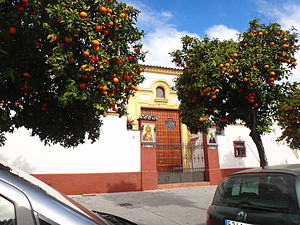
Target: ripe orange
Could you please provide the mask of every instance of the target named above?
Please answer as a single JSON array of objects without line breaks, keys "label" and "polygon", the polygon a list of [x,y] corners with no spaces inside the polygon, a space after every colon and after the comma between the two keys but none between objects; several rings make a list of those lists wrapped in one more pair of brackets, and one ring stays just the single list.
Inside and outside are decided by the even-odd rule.
[{"label": "ripe orange", "polygon": [[97,32],[101,32],[103,28],[101,25],[97,24],[95,25],[95,29]]},{"label": "ripe orange", "polygon": [[90,66],[89,69],[90,72],[94,71],[96,69],[92,66]]},{"label": "ripe orange", "polygon": [[113,10],[114,9],[108,8],[107,9],[107,13],[108,13],[112,14]]},{"label": "ripe orange", "polygon": [[239,69],[235,69],[234,72],[235,73],[239,73],[240,72]]},{"label": "ripe orange", "polygon": [[238,57],[238,54],[237,53],[233,53],[232,56],[234,58]]},{"label": "ripe orange", "polygon": [[212,95],[211,98],[212,99],[216,99],[218,97],[216,95]]},{"label": "ripe orange", "polygon": [[83,64],[85,65],[81,65],[80,69],[83,70],[87,67],[87,64]]},{"label": "ripe orange", "polygon": [[65,37],[64,39],[66,43],[71,43],[73,40],[73,38],[71,37]]},{"label": "ripe orange", "polygon": [[258,32],[257,36],[258,35],[259,36],[263,36],[263,32]]},{"label": "ripe orange", "polygon": [[205,117],[200,117],[199,120],[201,122],[203,122],[207,120]]},{"label": "ripe orange", "polygon": [[122,59],[118,59],[117,58],[116,63],[120,65],[121,63],[122,65],[123,61]]},{"label": "ripe orange", "polygon": [[110,21],[109,23],[108,21],[108,24],[111,28],[114,24],[114,22]]},{"label": "ripe orange", "polygon": [[120,13],[120,17],[123,18],[127,17],[126,16],[126,14],[124,13]]},{"label": "ripe orange", "polygon": [[230,67],[230,64],[229,63],[225,63],[224,66],[226,67]]},{"label": "ripe orange", "polygon": [[10,27],[9,29],[9,33],[14,34],[17,32],[16,28],[14,27]]},{"label": "ripe orange", "polygon": [[113,83],[118,83],[119,81],[119,79],[115,77],[114,79],[113,77]]},{"label": "ripe orange", "polygon": [[280,46],[282,47],[280,48],[284,49],[289,48],[289,45],[288,44],[284,44]]},{"label": "ripe orange", "polygon": [[274,46],[276,44],[274,42],[270,42],[269,44],[270,46]]},{"label": "ripe orange", "polygon": [[270,76],[275,76],[275,72],[272,71],[270,72],[269,73]]},{"label": "ripe orange", "polygon": [[81,83],[79,86],[80,89],[83,89],[87,87],[87,84],[85,83]]},{"label": "ripe orange", "polygon": [[97,40],[93,40],[92,43],[93,46],[99,46],[100,44],[101,43]]},{"label": "ripe orange", "polygon": [[136,47],[135,46],[134,50],[137,54],[138,53],[140,52],[140,48]]},{"label": "ripe orange", "polygon": [[84,80],[88,79],[88,75],[86,74],[82,74],[81,78]]},{"label": "ripe orange", "polygon": [[244,77],[243,80],[243,82],[248,82],[249,80],[249,78]]},{"label": "ripe orange", "polygon": [[133,61],[134,60],[133,56],[128,56],[128,61]]},{"label": "ripe orange", "polygon": [[297,65],[297,62],[293,62],[292,65],[295,66]]},{"label": "ripe orange", "polygon": [[269,69],[271,67],[268,65],[264,65],[264,69]]},{"label": "ripe orange", "polygon": [[98,8],[99,12],[107,12],[107,8],[103,6],[101,6]]},{"label": "ripe orange", "polygon": [[85,56],[89,56],[91,54],[87,51],[84,51],[83,54]]},{"label": "ripe orange", "polygon": [[88,16],[89,15],[85,12],[80,12],[79,16],[81,17],[79,18],[86,19]]}]

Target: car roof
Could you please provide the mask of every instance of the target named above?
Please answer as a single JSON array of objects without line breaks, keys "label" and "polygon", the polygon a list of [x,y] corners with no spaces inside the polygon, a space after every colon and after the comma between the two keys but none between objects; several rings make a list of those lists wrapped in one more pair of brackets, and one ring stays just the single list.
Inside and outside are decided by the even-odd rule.
[{"label": "car roof", "polygon": [[282,165],[268,166],[263,168],[259,167],[260,168],[254,168],[240,171],[232,174],[233,175],[243,174],[258,173],[286,173],[291,174],[296,176],[300,175],[300,164],[286,164]]}]

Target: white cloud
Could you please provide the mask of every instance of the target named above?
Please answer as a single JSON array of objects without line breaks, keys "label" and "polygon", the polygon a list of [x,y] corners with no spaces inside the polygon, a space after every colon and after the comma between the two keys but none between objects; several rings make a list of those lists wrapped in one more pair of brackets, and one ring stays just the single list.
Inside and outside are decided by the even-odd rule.
[{"label": "white cloud", "polygon": [[168,27],[166,26],[163,30],[159,29],[157,29],[153,32],[148,34],[145,38],[143,42],[144,46],[144,49],[148,51],[146,58],[145,64],[149,65],[153,65],[167,67],[175,67],[175,64],[171,62],[171,57],[169,53],[177,49],[181,49],[181,37],[188,34],[187,32],[181,32],[175,29],[176,28]]},{"label": "white cloud", "polygon": [[[297,3],[284,2],[281,4],[270,4],[270,3],[263,0],[264,1],[258,1],[258,4],[260,12],[274,19],[274,23],[275,22],[279,23],[282,27],[284,29],[291,29],[292,27],[296,28],[299,33],[300,31],[300,3],[295,4]],[[295,55],[297,59],[298,63],[298,67],[294,70],[292,71],[294,75],[290,77],[290,81],[296,81],[300,82],[300,52],[298,51]]]},{"label": "white cloud", "polygon": [[145,36],[142,41],[143,45],[143,50],[148,52],[146,56],[144,64],[149,65],[159,66],[166,67],[175,67],[175,64],[171,62],[172,59],[169,53],[173,51],[181,48],[181,39],[184,35],[188,35],[195,36],[195,34],[192,34],[185,31],[180,31],[172,24],[169,21],[173,16],[171,12],[167,11],[163,11],[159,12],[153,10],[142,3],[138,1],[134,1],[126,0],[126,3],[133,6],[141,11],[141,12],[138,18],[138,27],[142,27],[145,31]]},{"label": "white cloud", "polygon": [[233,39],[233,40],[237,41],[238,33],[239,33],[237,30],[228,28],[227,26],[223,25],[214,25],[205,32],[209,38],[216,38],[222,41],[225,40]]}]

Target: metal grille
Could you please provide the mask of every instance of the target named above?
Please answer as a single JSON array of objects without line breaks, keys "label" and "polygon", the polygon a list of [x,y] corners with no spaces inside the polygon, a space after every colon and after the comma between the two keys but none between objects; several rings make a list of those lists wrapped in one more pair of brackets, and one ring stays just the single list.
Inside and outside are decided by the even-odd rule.
[{"label": "metal grille", "polygon": [[175,183],[192,182],[204,181],[204,172],[205,166],[204,162],[203,147],[202,145],[191,145],[169,144],[156,144],[157,152],[157,167],[159,179],[159,184],[171,183]]}]

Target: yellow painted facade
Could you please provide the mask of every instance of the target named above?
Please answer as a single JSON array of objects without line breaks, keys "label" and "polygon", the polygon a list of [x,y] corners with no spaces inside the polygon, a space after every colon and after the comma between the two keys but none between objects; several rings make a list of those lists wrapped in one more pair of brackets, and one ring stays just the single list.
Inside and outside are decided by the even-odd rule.
[{"label": "yellow painted facade", "polygon": [[[150,85],[150,87],[146,88],[139,88],[139,89],[134,96],[130,98],[128,106],[128,119],[133,121],[133,129],[138,129],[138,122],[137,120],[141,114],[141,108],[161,109],[178,110],[179,104],[177,97],[176,91],[173,90],[173,85],[166,80],[166,76],[171,75],[179,76],[183,72],[178,69],[167,68],[154,66],[145,66],[144,71],[151,75],[151,74],[155,75],[160,74],[159,79],[155,79]],[[182,144],[187,144],[189,141],[189,133],[186,126],[183,124],[181,124],[181,136]],[[165,98],[156,98],[156,91],[158,87],[164,88],[165,94]]]}]

